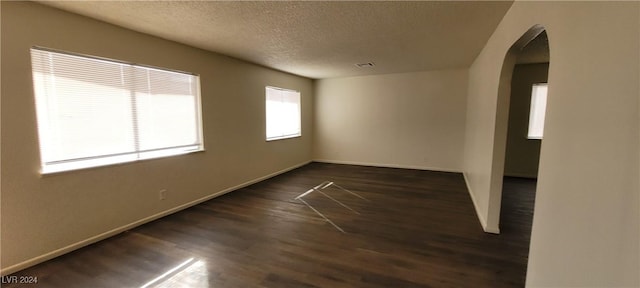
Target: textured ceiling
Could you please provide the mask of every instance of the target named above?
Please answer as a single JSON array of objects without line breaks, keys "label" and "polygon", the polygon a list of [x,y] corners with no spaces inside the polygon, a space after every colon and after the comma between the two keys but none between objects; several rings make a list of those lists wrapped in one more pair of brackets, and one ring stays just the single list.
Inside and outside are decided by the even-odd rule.
[{"label": "textured ceiling", "polygon": [[[468,67],[478,54],[513,1],[488,2],[484,1],[366,2],[281,2],[139,1],[47,1],[41,3],[145,33],[234,57],[276,69],[312,78],[326,78]],[[357,68],[354,63],[375,62],[374,68]]]}]

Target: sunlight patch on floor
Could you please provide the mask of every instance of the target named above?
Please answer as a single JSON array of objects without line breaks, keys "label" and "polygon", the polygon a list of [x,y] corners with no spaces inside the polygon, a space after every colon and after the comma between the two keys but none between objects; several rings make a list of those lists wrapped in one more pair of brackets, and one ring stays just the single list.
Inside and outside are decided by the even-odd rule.
[{"label": "sunlight patch on floor", "polygon": [[[344,199],[343,196],[350,196],[360,201],[369,201],[369,200],[354,192],[344,188],[331,181],[325,181],[320,184],[297,196],[295,199],[305,205],[339,231],[343,233],[346,233],[344,229],[333,221],[328,214],[337,207],[340,209],[345,209],[352,213],[359,215],[361,214],[349,204],[346,202],[350,199]],[[325,205],[314,205],[310,198],[314,197],[316,195],[320,195],[329,200],[333,207],[329,207]],[[322,210],[326,212],[321,212]]]},{"label": "sunlight patch on floor", "polygon": [[140,287],[140,288],[155,287],[209,287],[208,274],[206,264],[204,261],[191,258],[171,269]]}]

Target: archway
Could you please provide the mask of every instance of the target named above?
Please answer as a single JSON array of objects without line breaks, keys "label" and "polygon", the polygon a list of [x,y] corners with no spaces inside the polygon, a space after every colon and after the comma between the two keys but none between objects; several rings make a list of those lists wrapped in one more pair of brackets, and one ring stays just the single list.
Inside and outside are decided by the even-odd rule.
[{"label": "archway", "polygon": [[523,48],[517,56],[512,76],[509,106],[507,136],[500,216],[500,233],[510,239],[519,239],[523,241],[513,241],[525,245],[521,248],[528,252],[531,234],[536,192],[538,171],[540,159],[540,150],[544,135],[543,125],[544,121],[548,83],[549,51],[547,33],[543,31]]},{"label": "archway", "polygon": [[[505,172],[505,163],[507,147],[507,141],[509,122],[509,116],[512,88],[511,86],[518,57],[526,46],[543,33],[546,31],[541,25],[535,25],[522,35],[511,47],[506,54],[503,63],[500,76],[497,101],[493,147],[492,169],[490,183],[490,194],[486,232],[500,233],[500,217],[502,205],[502,197]],[[539,155],[536,160],[539,161]]]}]

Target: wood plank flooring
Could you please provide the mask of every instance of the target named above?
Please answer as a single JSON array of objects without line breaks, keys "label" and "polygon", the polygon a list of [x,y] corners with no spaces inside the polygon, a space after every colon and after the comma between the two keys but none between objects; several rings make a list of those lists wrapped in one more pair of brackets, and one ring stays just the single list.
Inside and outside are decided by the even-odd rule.
[{"label": "wood plank flooring", "polygon": [[[316,163],[312,163],[298,169],[233,192],[14,274],[18,276],[38,276],[38,282],[24,287],[524,287],[533,202],[531,180],[506,179],[502,213],[503,225],[501,235],[486,234],[482,231],[461,174],[451,173]],[[294,197],[327,180],[365,197],[370,201],[357,200],[337,191],[331,191],[333,197],[356,210],[358,215],[315,192],[304,197],[309,203],[346,231],[341,233]],[[20,287],[13,284],[4,284],[3,287]]]}]

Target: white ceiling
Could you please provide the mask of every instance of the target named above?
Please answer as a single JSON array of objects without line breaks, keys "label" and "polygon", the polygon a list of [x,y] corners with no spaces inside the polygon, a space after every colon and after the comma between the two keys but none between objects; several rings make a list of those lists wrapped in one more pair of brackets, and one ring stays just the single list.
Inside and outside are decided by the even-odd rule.
[{"label": "white ceiling", "polygon": [[[362,2],[263,2],[159,1],[47,1],[41,3],[141,32],[223,54],[283,71],[312,78],[326,78],[468,67],[478,54],[502,18],[513,2],[509,1],[488,2],[484,1]],[[375,62],[374,68],[357,68],[354,63]]]}]

